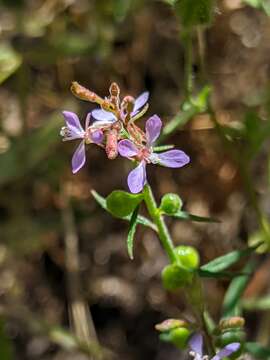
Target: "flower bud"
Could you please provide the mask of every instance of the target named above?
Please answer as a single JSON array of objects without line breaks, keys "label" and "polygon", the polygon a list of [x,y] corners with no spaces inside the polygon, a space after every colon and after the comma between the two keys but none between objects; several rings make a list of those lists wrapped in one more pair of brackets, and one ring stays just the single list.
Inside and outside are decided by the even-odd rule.
[{"label": "flower bud", "polygon": [[168,215],[177,213],[181,208],[182,206],[182,201],[178,195],[173,193],[167,193],[162,197],[161,202],[160,208],[164,213],[168,214]]},{"label": "flower bud", "polygon": [[162,272],[162,280],[164,288],[168,290],[175,290],[191,283],[193,276],[192,272],[191,272],[187,269],[176,264],[170,264],[165,267]]},{"label": "flower bud", "polygon": [[197,269],[199,266],[200,262],[200,258],[197,250],[194,247],[182,245],[175,248],[175,252],[177,259],[181,265],[189,269]]},{"label": "flower bud", "polygon": [[118,97],[120,94],[120,89],[117,83],[113,82],[110,86],[109,91],[111,96],[116,97]]},{"label": "flower bud", "polygon": [[233,316],[235,317],[226,318],[221,320],[219,324],[219,329],[222,331],[229,329],[238,328],[243,328],[245,324],[245,320],[243,317],[237,316]]},{"label": "flower bud", "polygon": [[181,349],[185,349],[186,345],[187,347],[188,340],[191,334],[191,332],[189,329],[182,327],[178,327],[180,328],[173,329],[170,333],[171,342],[176,346]]},{"label": "flower bud", "polygon": [[165,320],[161,323],[155,325],[155,329],[160,332],[167,332],[174,329],[179,327],[183,327],[187,328],[189,325],[186,321],[179,319],[169,319]]}]

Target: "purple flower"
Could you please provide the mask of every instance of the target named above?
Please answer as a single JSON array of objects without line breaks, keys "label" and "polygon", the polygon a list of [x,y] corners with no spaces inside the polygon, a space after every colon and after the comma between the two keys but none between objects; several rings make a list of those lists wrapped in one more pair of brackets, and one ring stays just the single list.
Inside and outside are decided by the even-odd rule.
[{"label": "purple flower", "polygon": [[[92,111],[92,115],[96,120],[101,121],[109,122],[113,123],[113,122],[117,121],[117,117],[111,112],[101,109],[95,109]],[[135,116],[140,110],[147,102],[149,97],[149,92],[144,92],[139,96],[135,99],[133,111],[130,113],[131,117]]]},{"label": "purple flower", "polygon": [[86,159],[85,148],[85,144],[95,143],[97,144],[101,144],[103,140],[103,133],[101,129],[94,126],[96,125],[89,126],[91,116],[91,112],[87,115],[85,125],[85,129],[83,129],[81,125],[78,117],[75,113],[67,111],[63,111],[63,115],[65,119],[66,125],[61,130],[59,135],[63,136],[63,141],[67,141],[77,139],[82,139],[75,151],[72,158],[72,171],[74,174],[82,168],[85,163]]},{"label": "purple flower", "polygon": [[182,150],[171,150],[160,153],[154,153],[152,148],[153,144],[159,136],[161,131],[162,123],[160,119],[156,114],[147,120],[146,125],[146,145],[138,145],[130,140],[121,140],[118,144],[118,150],[121,156],[133,159],[140,161],[139,165],[128,174],[128,187],[132,193],[139,193],[143,188],[147,181],[146,172],[146,164],[151,163],[173,168],[179,168],[189,163],[190,159]]},{"label": "purple flower", "polygon": [[[190,351],[190,355],[194,357],[194,360],[208,360],[209,358],[208,356],[204,355],[203,354],[203,344],[202,335],[197,333],[195,333],[191,338],[189,341],[189,345],[192,351]],[[236,343],[231,343],[227,345],[216,354],[211,360],[220,360],[228,356],[237,351],[240,347],[240,343],[234,342]]]}]

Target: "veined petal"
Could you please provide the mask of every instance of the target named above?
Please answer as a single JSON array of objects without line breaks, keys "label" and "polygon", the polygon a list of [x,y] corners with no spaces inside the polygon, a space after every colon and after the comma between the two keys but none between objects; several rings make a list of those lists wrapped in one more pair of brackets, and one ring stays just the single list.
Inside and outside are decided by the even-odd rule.
[{"label": "veined petal", "polygon": [[239,343],[235,342],[237,343],[232,343],[227,345],[216,354],[212,359],[213,360],[220,360],[224,358],[225,357],[227,357],[238,350],[240,347],[240,343]]},{"label": "veined petal", "polygon": [[203,352],[203,342],[202,335],[199,333],[195,333],[191,338],[189,341],[189,345],[192,351],[193,351],[197,354],[199,354],[202,358]]},{"label": "veined petal", "polygon": [[91,112],[89,112],[86,117],[85,126],[85,132],[88,128],[90,123],[91,117]]},{"label": "veined petal", "polygon": [[99,121],[110,122],[110,123],[115,121],[117,120],[114,114],[110,112],[106,111],[102,109],[94,109],[92,112],[92,116],[97,120]]},{"label": "veined petal", "polygon": [[132,116],[141,108],[147,103],[149,96],[149,92],[145,91],[147,92],[144,92],[136,98],[134,105],[133,112],[132,110],[131,116]]},{"label": "veined petal", "polygon": [[73,174],[77,173],[83,166],[84,165],[86,160],[85,149],[85,144],[83,140],[76,149],[73,155],[72,160],[72,170]]},{"label": "veined petal", "polygon": [[160,165],[172,168],[178,168],[182,167],[188,163],[190,162],[190,160],[189,156],[182,151],[180,150],[170,150],[165,152],[157,154],[152,154],[155,155],[156,162]]},{"label": "veined petal", "polygon": [[138,166],[129,173],[127,183],[128,181],[128,186],[131,192],[133,193],[137,193],[141,192],[146,182],[146,165],[144,161],[142,161]]},{"label": "veined petal", "polygon": [[91,138],[94,143],[97,144],[101,144],[103,140],[104,136],[102,131],[99,129],[97,130],[96,130],[91,134]]},{"label": "veined petal", "polygon": [[121,156],[125,157],[129,157],[127,158],[134,156],[138,154],[138,150],[134,143],[131,141],[127,139],[125,140],[121,140],[118,144],[118,152],[119,152]]},{"label": "veined petal", "polygon": [[146,127],[145,125],[146,133],[146,137],[148,146],[151,146],[156,140],[159,137],[162,125],[162,121],[161,120],[157,115],[153,115],[153,116],[149,118],[146,122]]},{"label": "veined petal", "polygon": [[68,129],[75,135],[75,134],[79,136],[79,135],[84,134],[84,131],[80,123],[80,121],[78,117],[75,113],[67,111],[63,111],[62,113],[65,119],[66,124]]}]

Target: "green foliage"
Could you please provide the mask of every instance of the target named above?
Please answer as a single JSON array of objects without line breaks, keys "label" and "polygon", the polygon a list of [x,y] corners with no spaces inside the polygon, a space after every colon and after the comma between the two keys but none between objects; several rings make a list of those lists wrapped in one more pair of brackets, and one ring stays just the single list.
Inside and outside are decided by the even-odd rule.
[{"label": "green foliage", "polygon": [[[96,192],[97,191],[92,190],[91,193],[92,195],[100,206],[105,210],[108,212],[110,212],[107,206],[106,199]],[[153,224],[150,220],[143,216],[139,215],[138,214],[137,221],[138,223],[145,226],[150,228],[155,231],[157,231],[155,224]],[[124,216],[120,218],[127,221],[129,221],[131,220],[131,215],[127,215],[129,216]]]},{"label": "green foliage", "polygon": [[180,264],[181,265],[189,269],[194,269],[198,268],[200,261],[200,257],[198,251],[194,248],[195,247],[182,245],[175,248],[176,257]]},{"label": "green foliage", "polygon": [[161,200],[160,210],[166,214],[171,215],[177,213],[181,208],[183,203],[182,202],[182,201],[178,195],[173,193],[168,193],[164,195]]},{"label": "green foliage", "polygon": [[177,13],[180,17],[182,23],[184,27],[188,28],[194,26],[202,24],[205,25],[210,23],[212,19],[214,2],[213,0],[178,0],[175,4],[175,8]]},{"label": "green foliage", "polygon": [[252,355],[257,359],[268,360],[270,359],[270,348],[265,347],[255,342],[246,342],[244,347],[246,351]]},{"label": "green foliage", "polygon": [[242,1],[249,5],[256,8],[263,10],[269,17],[270,15],[270,5],[269,0],[244,0]]},{"label": "green foliage", "polygon": [[0,84],[2,83],[18,69],[22,62],[22,58],[21,57],[11,46],[6,43],[0,43]]},{"label": "green foliage", "polygon": [[258,298],[253,298],[243,299],[241,303],[241,307],[242,306],[244,310],[255,311],[261,310],[262,311],[269,311],[270,309],[270,295]]},{"label": "green foliage", "polygon": [[106,203],[108,211],[114,216],[122,218],[131,214],[140,203],[143,199],[143,195],[141,194],[132,194],[124,191],[118,190],[114,190],[106,199]]},{"label": "green foliage", "polygon": [[0,166],[1,170],[0,177],[0,186],[19,178],[25,175],[42,161],[52,150],[54,146],[58,145],[59,141],[59,130],[63,122],[61,116],[59,116],[59,111],[48,118],[43,126],[31,134],[24,137],[13,143],[8,151],[0,155]]},{"label": "green foliage", "polygon": [[200,269],[205,270],[212,273],[218,273],[228,268],[239,261],[242,258],[248,256],[254,252],[254,246],[253,248],[249,248],[242,250],[236,250],[229,253],[223,256],[217,258],[202,266],[201,267]]},{"label": "green foliage", "polygon": [[131,217],[130,223],[127,240],[127,246],[128,252],[130,259],[133,259],[133,249],[134,237],[136,229],[137,223],[138,223],[137,218],[138,218],[139,204],[135,209]]},{"label": "green foliage", "polygon": [[247,285],[251,275],[256,265],[254,261],[250,260],[244,268],[243,271],[243,275],[241,275],[232,280],[226,293],[224,298],[223,305],[223,317],[225,317],[237,315],[238,310],[240,305],[241,297]]},{"label": "green foliage", "polygon": [[207,223],[215,222],[213,223],[219,222],[219,220],[211,218],[198,216],[196,215],[191,214],[187,212],[181,210],[173,214],[170,214],[170,216],[172,216],[180,220],[188,220],[198,222],[209,222]]}]

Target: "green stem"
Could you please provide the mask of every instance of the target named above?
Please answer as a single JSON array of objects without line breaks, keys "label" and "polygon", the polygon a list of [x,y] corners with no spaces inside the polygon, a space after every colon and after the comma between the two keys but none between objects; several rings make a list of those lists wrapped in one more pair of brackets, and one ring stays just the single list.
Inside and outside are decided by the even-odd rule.
[{"label": "green stem", "polygon": [[150,186],[148,184],[146,185],[145,185],[143,193],[144,193],[144,200],[149,213],[153,221],[156,225],[158,230],[159,238],[163,247],[165,250],[171,262],[176,262],[176,256],[174,252],[174,247],[173,242],[163,217],[160,212],[158,208],[152,191]]},{"label": "green stem", "polygon": [[192,94],[193,86],[193,78],[192,63],[193,59],[192,42],[192,35],[191,31],[187,31],[184,35],[183,41],[184,45],[185,53],[185,66],[184,73],[185,79],[184,77],[185,89],[185,94],[186,100],[188,100]]}]

